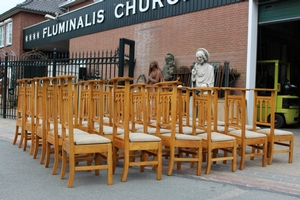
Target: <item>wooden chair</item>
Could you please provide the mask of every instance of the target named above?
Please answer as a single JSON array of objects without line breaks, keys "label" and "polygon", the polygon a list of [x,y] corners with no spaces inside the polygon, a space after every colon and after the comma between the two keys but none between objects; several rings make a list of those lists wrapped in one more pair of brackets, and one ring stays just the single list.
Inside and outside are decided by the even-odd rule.
[{"label": "wooden chair", "polygon": [[[33,153],[34,149],[34,145],[35,123],[35,111],[34,104],[35,90],[35,86],[32,79],[22,79],[18,81],[19,83],[18,107],[17,109],[16,126],[15,136],[12,144],[16,144],[17,139],[19,134],[20,136],[21,134],[19,145],[19,148],[21,148],[23,143],[23,151],[26,151],[27,145],[29,140],[31,141],[30,154],[31,156]],[[21,133],[20,135],[19,129],[20,127],[21,129]]]},{"label": "wooden chair", "polygon": [[[239,153],[241,157],[240,165],[239,169],[241,170],[244,168],[245,158],[249,156],[252,160],[256,156],[262,156],[262,166],[264,167],[266,166],[267,148],[267,139],[266,135],[257,132],[253,130],[247,130],[246,127],[246,91],[248,91],[244,88],[221,88],[224,92],[225,98],[225,133],[232,136],[236,138],[238,146]],[[246,147],[251,147],[253,151],[247,152]],[[235,130],[228,131],[228,127],[233,127]],[[235,94],[231,94],[233,91]],[[237,95],[236,93],[241,93]]]},{"label": "wooden chair", "polygon": [[[235,137],[230,136],[222,133],[217,132],[216,128],[217,122],[217,110],[218,112],[217,104],[218,94],[216,88],[192,88],[193,116],[193,124],[194,136],[196,133],[196,129],[200,129],[206,132],[196,135],[202,138],[203,146],[207,155],[206,160],[206,169],[205,173],[208,174],[210,173],[211,166],[213,162],[222,161],[224,163],[228,160],[232,160],[232,172],[236,172],[236,154],[237,146]],[[219,155],[219,153],[217,157],[217,150],[224,150],[224,156]],[[229,151],[232,155],[227,155]],[[211,125],[214,124],[214,126]]]},{"label": "wooden chair", "polygon": [[[133,133],[129,131],[130,121],[131,117],[131,105],[133,104],[130,93],[130,82],[134,78],[122,77],[120,78],[113,78],[109,80],[113,85],[113,108],[114,112],[113,117],[113,142],[114,168],[115,170],[119,150],[123,150],[124,154],[124,163],[122,176],[121,181],[125,182],[127,178],[129,167],[134,166],[140,166],[140,170],[143,171],[145,166],[150,165],[157,166],[156,171],[156,179],[161,181],[162,175],[162,147],[161,138],[141,132],[135,132]],[[129,153],[133,151],[140,151],[141,153],[140,161],[132,160]],[[124,134],[117,134],[117,129],[118,127],[124,130]],[[148,154],[153,155],[157,158],[153,160],[148,160]],[[124,86],[120,86],[120,84],[124,83]]]},{"label": "wooden chair", "polygon": [[[169,160],[167,175],[171,175],[174,167],[174,163],[177,162],[177,169],[180,170],[182,162],[196,162],[197,164],[196,175],[201,175],[202,163],[202,143],[201,138],[196,136],[183,134],[182,132],[177,133],[176,129],[178,118],[178,113],[183,112],[179,110],[182,104],[182,97],[178,96],[178,87],[177,89],[178,81],[169,81],[167,82],[161,82],[155,84],[156,102],[157,111],[156,122],[157,134],[162,140],[162,144],[168,152],[167,156]],[[188,156],[184,157],[187,149],[192,149],[196,152],[196,156]],[[162,126],[163,127],[169,127],[169,133],[162,134],[160,130]]]},{"label": "wooden chair", "polygon": [[[60,113],[62,128],[62,166],[60,178],[63,179],[65,175],[66,171],[67,159],[69,162],[69,171],[68,188],[72,187],[73,184],[75,171],[90,170],[95,170],[95,174],[99,176],[99,171],[103,169],[107,170],[107,179],[108,185],[112,185],[113,181],[112,168],[113,170],[112,161],[112,142],[108,139],[99,135],[95,134],[90,134],[74,127],[73,112],[74,104],[73,95],[73,82],[74,76],[61,76],[57,78],[59,82],[60,86],[59,102],[63,108]],[[75,159],[76,155],[93,155],[92,157],[95,161],[94,165],[89,165],[85,166],[79,165],[74,164],[79,160]],[[105,158],[107,162],[106,164],[102,164],[102,159]],[[88,159],[87,157],[83,157],[84,159]],[[82,134],[75,134],[76,132]]]},{"label": "wooden chair", "polygon": [[57,85],[57,79],[54,77],[48,77],[50,78],[46,78],[43,80],[44,100],[46,109],[45,110],[45,118],[46,124],[45,122],[46,134],[46,154],[45,167],[47,168],[49,167],[50,159],[50,155],[54,153],[54,161],[52,170],[52,174],[55,175],[58,167],[59,160],[61,160],[61,155],[60,151],[62,143],[61,135],[60,114],[61,108],[60,110],[60,105],[58,103],[58,91],[59,89]]},{"label": "wooden chair", "polygon": [[35,146],[33,156],[34,160],[37,157],[39,149],[39,147],[41,147],[41,151],[40,164],[43,164],[45,159],[46,151],[46,119],[45,121],[46,114],[46,110],[44,94],[45,90],[43,88],[44,82],[50,81],[46,79],[48,78],[36,78],[34,79],[36,90],[35,99],[36,115],[35,136],[34,141],[35,139],[34,146]]},{"label": "wooden chair", "polygon": [[27,81],[30,81],[30,79],[21,79],[17,81],[18,85],[18,100],[16,112],[16,125],[15,134],[13,142],[13,145],[17,144],[18,136],[20,136],[20,139],[18,147],[21,148],[25,137],[27,138],[29,136],[26,136],[22,135],[22,126],[24,129],[24,126],[23,126],[25,118],[22,116],[24,116],[25,104],[25,99],[26,87]]},{"label": "wooden chair", "polygon": [[[265,126],[256,132],[262,133],[267,135],[268,143],[268,165],[272,164],[274,153],[289,153],[288,162],[292,164],[293,160],[294,135],[292,132],[278,129],[275,129],[275,104],[276,106],[275,97],[275,89],[269,89],[255,88],[254,91],[254,104],[253,117],[254,127],[259,126]],[[259,93],[262,91],[268,91],[272,94],[269,96],[261,96]],[[281,146],[283,148],[275,148],[275,145]]]}]

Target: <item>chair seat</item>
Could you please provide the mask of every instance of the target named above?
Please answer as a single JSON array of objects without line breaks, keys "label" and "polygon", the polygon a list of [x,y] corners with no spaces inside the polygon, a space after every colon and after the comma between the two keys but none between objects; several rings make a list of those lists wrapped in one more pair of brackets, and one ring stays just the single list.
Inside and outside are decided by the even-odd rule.
[{"label": "chair seat", "polygon": [[[182,133],[184,134],[191,135],[192,133],[193,128],[188,126],[183,126],[182,129]],[[200,129],[196,129],[196,134],[200,134],[206,132],[204,130]],[[178,133],[178,128],[177,131]]]},{"label": "chair seat", "polygon": [[[197,136],[182,134],[175,134],[175,139],[178,140],[192,140],[201,141],[201,138]],[[163,134],[162,136],[166,136],[171,137],[171,133],[165,133],[167,134]]]},{"label": "chair seat", "polygon": [[[266,137],[266,135],[261,133],[259,133],[252,131],[246,130],[245,133],[245,138],[249,138],[247,139],[254,138],[262,138]],[[242,130],[233,130],[235,131],[231,131],[228,133],[233,134],[239,136],[241,136],[242,132]]]},{"label": "chair seat", "polygon": [[[216,132],[212,132],[211,135],[211,141],[214,142],[229,141],[236,140],[236,138],[232,136],[227,135],[220,133]],[[203,133],[201,134],[196,135],[200,137],[202,138],[205,138],[206,140],[207,136],[207,133]]]},{"label": "chair seat", "polygon": [[[156,134],[156,128],[152,127],[149,127],[147,128],[148,134],[154,135],[152,134]],[[171,131],[169,129],[165,129],[161,128],[160,131],[161,134],[168,133]],[[143,132],[143,129],[139,129],[135,132]]]},{"label": "chair seat", "polygon": [[[129,133],[129,138],[130,142],[157,142],[162,140],[159,137],[151,135],[144,133],[138,133],[134,132],[136,133]],[[124,138],[124,134],[120,134],[119,137]]]},{"label": "chair seat", "polygon": [[[98,144],[111,143],[111,140],[108,139],[102,136],[95,134],[78,134],[80,135],[75,134],[74,137],[74,141],[76,145],[93,144]],[[75,132],[75,129],[74,130]]]},{"label": "chair seat", "polygon": [[[106,135],[112,135],[113,133],[113,128],[112,126],[108,126],[104,125],[103,128],[103,134]],[[117,134],[121,134],[125,132],[124,131],[122,128],[117,128]],[[97,129],[95,130],[99,129],[99,125],[95,125],[95,128],[93,129]]]},{"label": "chair seat", "polygon": [[[224,132],[225,130],[225,126],[217,126],[217,131],[220,132]],[[228,127],[228,131],[231,131],[236,130],[236,129],[232,127]],[[212,126],[211,129],[214,129],[214,126]]]},{"label": "chair seat", "polygon": [[[253,126],[251,125],[245,125],[245,128],[248,130],[253,130]],[[256,125],[256,130],[260,130],[261,128],[257,126]]]},{"label": "chair seat", "polygon": [[[293,134],[292,132],[278,129],[274,129],[274,135],[277,136],[293,135]],[[270,134],[271,130],[270,128],[264,128],[266,129],[262,128],[264,129],[257,130],[257,132],[266,134]]]},{"label": "chair seat", "polygon": [[[135,124],[135,128],[136,130],[143,129],[144,126],[141,124]],[[132,130],[132,125],[130,122],[129,126],[129,130]]]}]

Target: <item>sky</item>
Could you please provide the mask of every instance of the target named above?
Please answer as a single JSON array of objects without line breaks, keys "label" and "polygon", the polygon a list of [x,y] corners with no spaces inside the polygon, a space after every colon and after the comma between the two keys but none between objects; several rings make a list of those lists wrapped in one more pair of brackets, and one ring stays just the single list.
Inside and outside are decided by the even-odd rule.
[{"label": "sky", "polygon": [[17,5],[17,4],[22,3],[26,0],[1,0],[0,13],[1,14],[9,10]]}]

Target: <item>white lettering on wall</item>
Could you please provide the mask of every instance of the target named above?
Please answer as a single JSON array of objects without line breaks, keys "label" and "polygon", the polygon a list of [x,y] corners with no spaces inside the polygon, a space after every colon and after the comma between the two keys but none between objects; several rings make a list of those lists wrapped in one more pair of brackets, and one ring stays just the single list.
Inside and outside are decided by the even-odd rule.
[{"label": "white lettering on wall", "polygon": [[115,13],[115,17],[118,18],[119,18],[123,17],[124,13],[122,12],[119,13],[118,10],[124,7],[124,4],[120,4],[122,3],[118,4],[115,8],[115,12],[113,13]]},{"label": "white lettering on wall", "polygon": [[162,4],[161,0],[153,0],[152,3],[152,9],[156,9],[156,5],[158,2],[159,6],[160,7],[164,7],[163,2]]},{"label": "white lettering on wall", "polygon": [[149,1],[146,1],[146,4],[143,8],[143,0],[139,0],[139,11],[142,12],[146,12],[149,8],[149,3],[150,5]]},{"label": "white lettering on wall", "polygon": [[132,9],[132,14],[135,14],[136,12],[136,0],[134,0],[132,5],[130,7],[129,3],[131,2],[127,1],[126,4],[126,16],[129,16],[129,10]]},{"label": "white lettering on wall", "polygon": [[173,5],[174,5],[180,1],[178,0],[167,0],[168,4]]}]

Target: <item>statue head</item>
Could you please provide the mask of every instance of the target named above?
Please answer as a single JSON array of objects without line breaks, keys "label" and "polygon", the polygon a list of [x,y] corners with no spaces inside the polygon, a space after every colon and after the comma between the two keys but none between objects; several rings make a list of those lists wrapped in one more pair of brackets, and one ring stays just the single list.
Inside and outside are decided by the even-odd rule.
[{"label": "statue head", "polygon": [[154,68],[157,68],[158,70],[159,66],[157,61],[152,61],[150,62],[149,71],[149,76],[151,72]]},{"label": "statue head", "polygon": [[207,50],[203,48],[199,48],[196,53],[196,56],[199,61],[200,56],[201,57],[203,57],[205,63],[206,62],[209,60],[209,54]]},{"label": "statue head", "polygon": [[166,64],[174,64],[174,55],[171,53],[167,53],[166,57],[165,58]]}]

